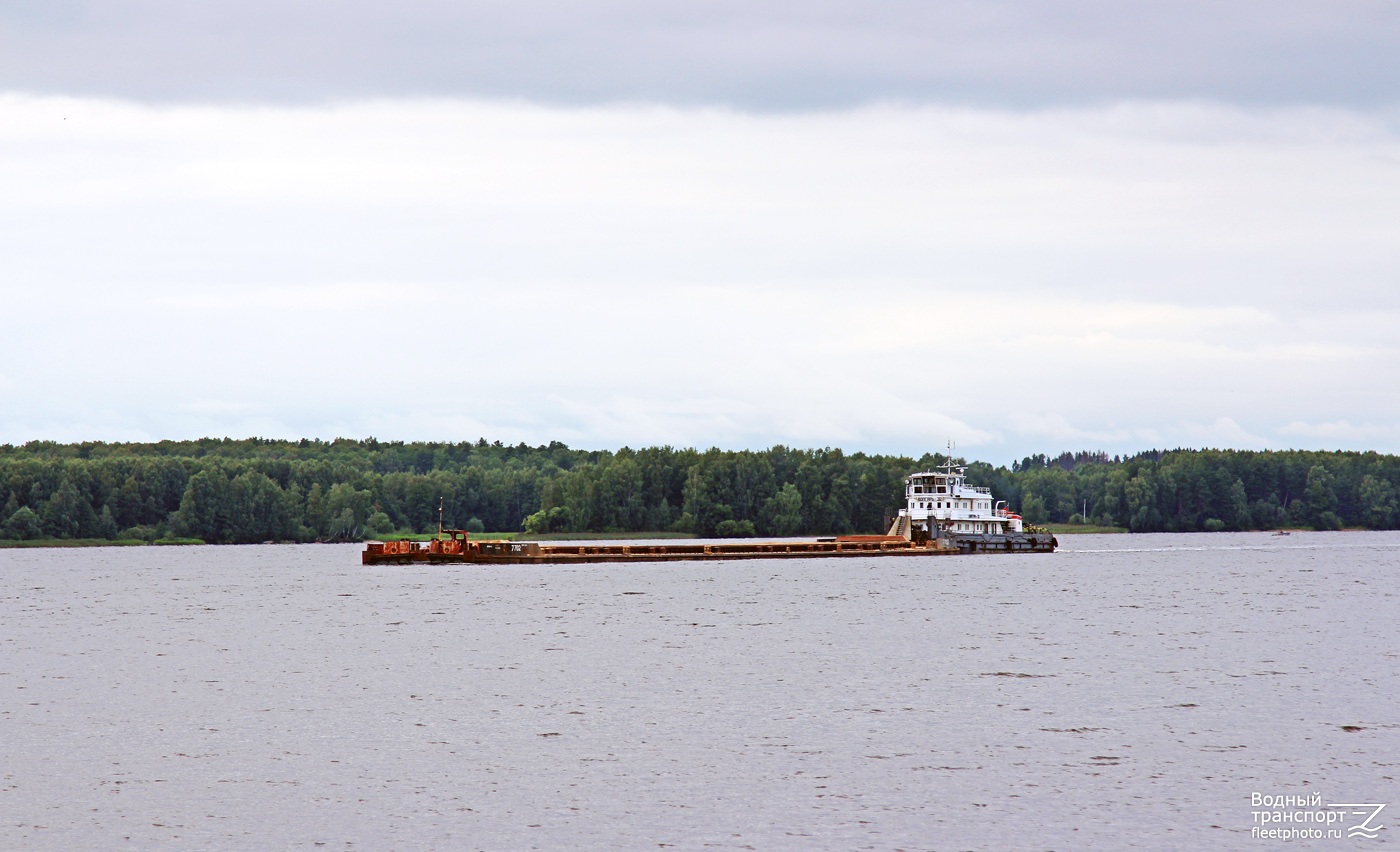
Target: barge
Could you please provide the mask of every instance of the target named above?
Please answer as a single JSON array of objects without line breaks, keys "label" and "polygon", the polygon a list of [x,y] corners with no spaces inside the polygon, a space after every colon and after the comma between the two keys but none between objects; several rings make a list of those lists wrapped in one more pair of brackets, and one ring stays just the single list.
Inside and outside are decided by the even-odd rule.
[{"label": "barge", "polygon": [[394,541],[368,543],[362,557],[363,565],[404,564],[574,564],[648,561],[663,562],[757,559],[927,556],[975,553],[1053,553],[1058,543],[1052,534],[1029,527],[1001,501],[994,501],[989,489],[966,485],[964,469],[947,464],[942,471],[919,472],[906,478],[906,507],[899,512],[886,535],[860,535],[804,540],[703,543],[605,544],[546,544],[497,540],[471,540],[469,531],[439,529],[437,537],[426,542]]},{"label": "barge", "polygon": [[897,536],[848,536],[807,541],[802,540],[708,543],[611,544],[546,544],[497,540],[471,540],[464,530],[443,530],[438,537],[427,542],[369,542],[362,556],[362,564],[571,564],[650,561],[661,562],[832,557],[931,556],[957,554],[959,550],[942,540],[913,541]]}]

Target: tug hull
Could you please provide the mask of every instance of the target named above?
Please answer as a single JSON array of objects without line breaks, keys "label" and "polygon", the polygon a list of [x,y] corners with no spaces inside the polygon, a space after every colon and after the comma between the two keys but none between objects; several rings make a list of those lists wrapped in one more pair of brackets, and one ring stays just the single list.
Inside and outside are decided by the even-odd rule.
[{"label": "tug hull", "polygon": [[981,553],[1053,553],[1058,545],[1057,540],[1051,533],[1036,533],[1006,534],[956,534],[939,539],[959,554]]}]

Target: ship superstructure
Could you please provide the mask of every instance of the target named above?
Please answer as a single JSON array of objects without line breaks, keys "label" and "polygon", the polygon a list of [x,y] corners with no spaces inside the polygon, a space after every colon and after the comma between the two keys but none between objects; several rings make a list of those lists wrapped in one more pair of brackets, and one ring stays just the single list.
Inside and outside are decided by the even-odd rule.
[{"label": "ship superstructure", "polygon": [[963,551],[990,550],[1054,550],[1054,537],[1044,533],[1027,533],[1020,515],[1009,510],[1004,500],[997,500],[987,487],[969,485],[966,480],[966,469],[949,461],[936,470],[914,473],[906,478],[906,507],[900,510],[888,533],[915,541],[942,539],[954,541]]},{"label": "ship superstructure", "polygon": [[977,534],[1013,534],[1023,532],[1022,517],[1006,509],[1005,501],[995,500],[989,488],[967,485],[965,469],[948,462],[940,470],[915,473],[906,478],[906,508],[900,511],[900,517],[907,517],[911,530],[920,530],[933,539],[941,532]]}]

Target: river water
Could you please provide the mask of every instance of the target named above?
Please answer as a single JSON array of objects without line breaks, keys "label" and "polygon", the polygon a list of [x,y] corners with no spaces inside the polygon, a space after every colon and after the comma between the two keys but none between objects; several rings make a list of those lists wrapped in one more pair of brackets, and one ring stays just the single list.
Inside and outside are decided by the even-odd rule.
[{"label": "river water", "polygon": [[[1223,534],[1063,536],[1058,554],[479,568],[361,567],[356,545],[0,550],[0,848],[610,849],[1224,849],[1394,847],[1400,818],[1400,533]],[[1252,794],[1318,796],[1323,803],[1387,803],[1377,839],[1257,840]]]}]

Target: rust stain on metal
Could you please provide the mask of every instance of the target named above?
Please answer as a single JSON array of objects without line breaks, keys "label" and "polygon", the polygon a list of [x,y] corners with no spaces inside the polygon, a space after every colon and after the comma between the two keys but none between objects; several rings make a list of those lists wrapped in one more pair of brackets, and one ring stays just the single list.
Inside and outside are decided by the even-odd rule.
[{"label": "rust stain on metal", "polygon": [[939,540],[913,542],[898,536],[847,536],[815,541],[765,541],[705,544],[591,544],[543,545],[538,543],[497,540],[472,541],[465,530],[443,530],[442,537],[425,542],[369,542],[362,556],[362,564],[557,564],[653,561],[659,562],[708,560],[951,555],[960,551]]}]

